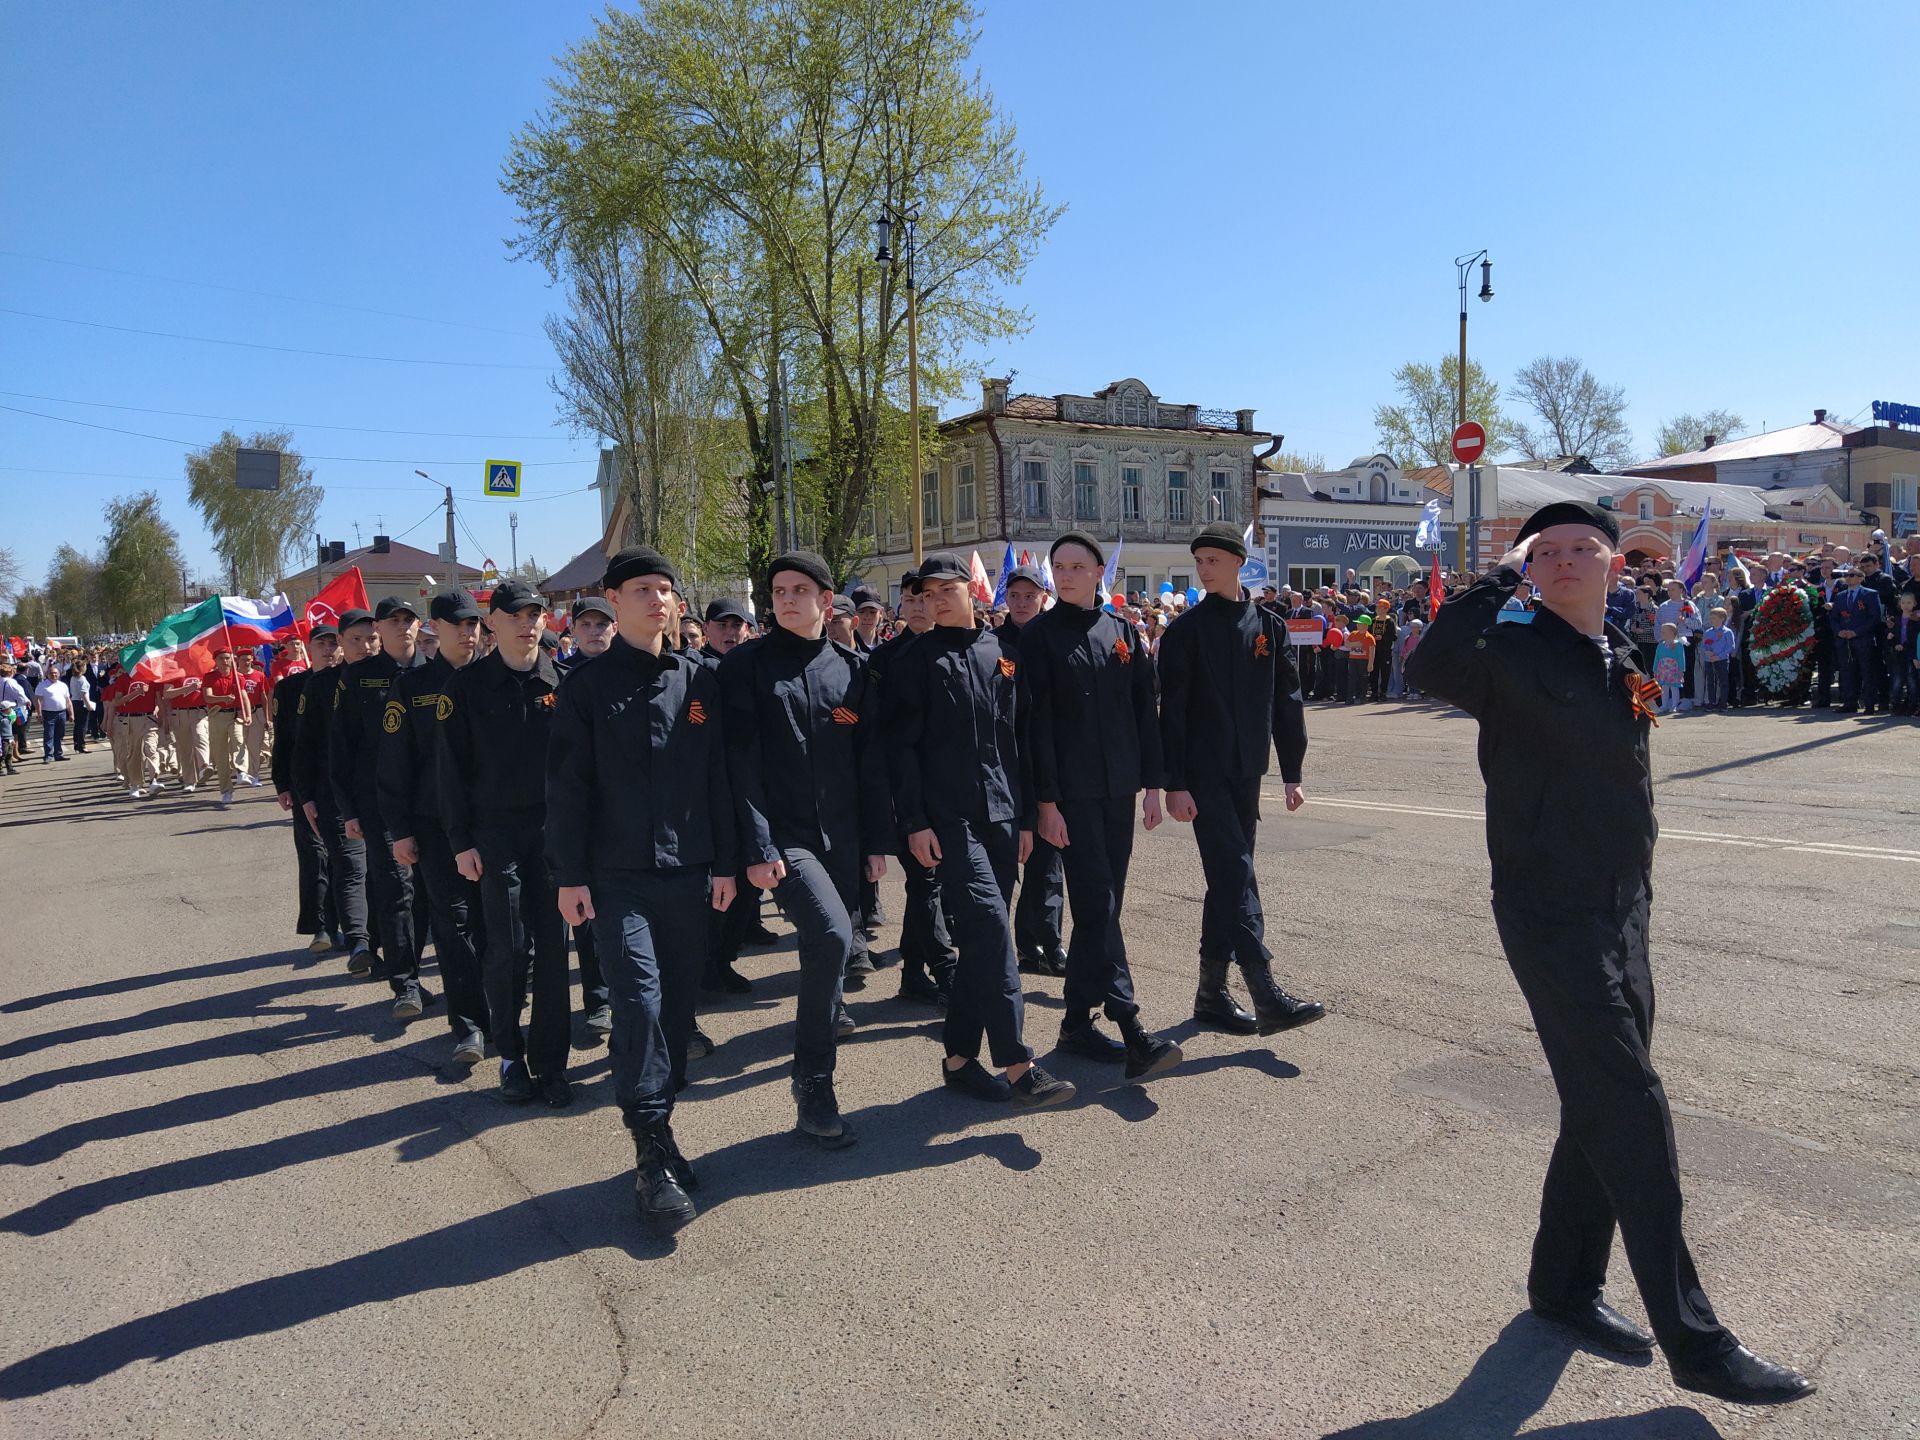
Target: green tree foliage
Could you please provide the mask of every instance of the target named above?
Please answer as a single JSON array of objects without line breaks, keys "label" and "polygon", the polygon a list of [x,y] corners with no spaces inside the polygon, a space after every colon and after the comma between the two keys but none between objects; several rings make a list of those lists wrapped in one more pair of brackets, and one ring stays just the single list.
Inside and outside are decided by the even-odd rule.
[{"label": "green tree foliage", "polygon": [[[1377,406],[1374,419],[1380,452],[1391,455],[1403,469],[1452,464],[1451,438],[1456,425],[1459,366],[1457,356],[1448,354],[1435,366],[1412,361],[1401,366],[1393,377],[1399,403]],[[1477,362],[1468,359],[1466,417],[1483,425],[1488,435],[1485,455],[1490,459],[1515,444],[1515,429],[1500,410],[1501,391]]]},{"label": "green tree foliage", "polygon": [[104,513],[107,524],[99,566],[100,594],[108,628],[120,632],[143,632],[181,600],[183,556],[177,531],[163,517],[156,493],[148,491],[110,501]]},{"label": "green tree foliage", "polygon": [[68,544],[61,544],[51,560],[42,592],[52,611],[52,626],[56,632],[88,638],[107,629],[100,585],[100,567],[97,561]]},{"label": "green tree foliage", "polygon": [[1623,387],[1602,385],[1578,358],[1542,356],[1523,367],[1516,375],[1514,392],[1533,413],[1535,422],[1516,426],[1515,442],[1528,460],[1549,460],[1569,456],[1584,456],[1601,471],[1611,471],[1633,460],[1633,439],[1625,418],[1626,402]]},{"label": "green tree foliage", "polygon": [[0,600],[6,599],[18,593],[23,575],[18,560],[11,549],[0,547]]},{"label": "green tree foliage", "polygon": [[[262,432],[244,440],[229,429],[203,450],[190,453],[186,461],[190,500],[202,517],[228,572],[221,581],[236,593],[254,595],[271,588],[283,572],[289,556],[309,544],[324,493],[306,462],[293,450],[290,432]],[[282,451],[281,486],[277,491],[241,490],[235,483],[237,449],[244,448]]]},{"label": "green tree foliage", "polygon": [[1716,442],[1733,438],[1745,433],[1746,423],[1738,413],[1727,410],[1715,409],[1697,415],[1685,413],[1671,418],[1660,426],[1656,440],[1656,454],[1662,457],[1688,453],[1704,448],[1709,435],[1715,436]]},{"label": "green tree foliage", "polygon": [[[522,213],[517,249],[561,275],[568,259],[629,226],[669,267],[672,284],[702,320],[745,460],[733,499],[752,570],[767,558],[773,530],[772,478],[782,446],[773,422],[779,361],[785,359],[794,394],[819,400],[814,432],[794,439],[823,477],[811,505],[821,551],[837,570],[856,549],[868,500],[882,488],[905,500],[907,422],[931,433],[938,400],[960,391],[967,348],[1024,331],[1029,318],[1005,298],[1059,214],[1024,177],[1024,155],[972,63],[977,15],[968,0],[651,0],[634,12],[613,11],[563,60],[550,109],[517,136],[502,182]],[[905,415],[905,268],[875,266],[872,221],[883,209],[916,211],[923,415]]]},{"label": "green tree foliage", "polygon": [[1283,450],[1267,458],[1263,463],[1268,470],[1278,473],[1297,473],[1308,474],[1324,471],[1328,468],[1324,454],[1317,452],[1298,452]]}]

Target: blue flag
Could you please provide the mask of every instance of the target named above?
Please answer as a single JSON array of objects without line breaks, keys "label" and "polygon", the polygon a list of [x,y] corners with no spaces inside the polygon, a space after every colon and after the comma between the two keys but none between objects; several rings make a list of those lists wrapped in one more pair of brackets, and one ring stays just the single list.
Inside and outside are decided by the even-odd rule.
[{"label": "blue flag", "polygon": [[1002,564],[997,580],[992,604],[998,606],[1004,603],[1010,576],[1016,564],[1014,552],[1009,540],[1006,546]]}]

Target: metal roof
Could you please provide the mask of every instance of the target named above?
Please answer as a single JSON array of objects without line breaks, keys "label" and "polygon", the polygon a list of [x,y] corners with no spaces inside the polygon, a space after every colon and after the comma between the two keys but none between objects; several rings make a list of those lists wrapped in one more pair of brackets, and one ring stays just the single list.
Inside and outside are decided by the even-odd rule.
[{"label": "metal roof", "polygon": [[1665,469],[1797,454],[1827,449],[1839,449],[1849,429],[1830,421],[1819,421],[1720,442],[1710,448],[1676,455],[1658,457],[1635,464],[1633,470]]}]

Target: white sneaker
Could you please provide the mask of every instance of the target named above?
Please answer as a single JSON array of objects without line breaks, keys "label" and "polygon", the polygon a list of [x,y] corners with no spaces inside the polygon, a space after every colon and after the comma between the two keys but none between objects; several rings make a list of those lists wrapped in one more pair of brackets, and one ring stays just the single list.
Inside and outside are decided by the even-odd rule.
[{"label": "white sneaker", "polygon": [[193,785],[182,785],[181,789],[181,793],[186,794],[190,794],[194,793],[196,787]]},{"label": "white sneaker", "polygon": [[223,792],[220,798],[220,805],[222,809],[230,808],[233,802],[233,793],[230,791]]},{"label": "white sneaker", "polygon": [[143,798],[145,793],[144,790],[137,788],[129,788],[127,792],[128,798]]}]

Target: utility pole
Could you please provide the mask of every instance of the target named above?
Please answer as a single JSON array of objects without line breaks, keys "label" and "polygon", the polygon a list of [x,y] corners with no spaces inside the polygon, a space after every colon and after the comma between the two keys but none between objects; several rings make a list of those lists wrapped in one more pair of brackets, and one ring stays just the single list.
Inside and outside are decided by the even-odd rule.
[{"label": "utility pole", "polygon": [[508,516],[511,535],[510,544],[510,569],[509,574],[516,574],[518,569],[517,554],[517,538],[518,516],[516,511],[510,511]]},{"label": "utility pole", "polygon": [[[445,513],[445,540],[444,544],[446,571],[446,587],[451,590],[459,588],[460,579],[455,536],[455,515],[452,486],[443,486]],[[416,469],[414,473],[431,484],[431,478],[425,471]]]}]

